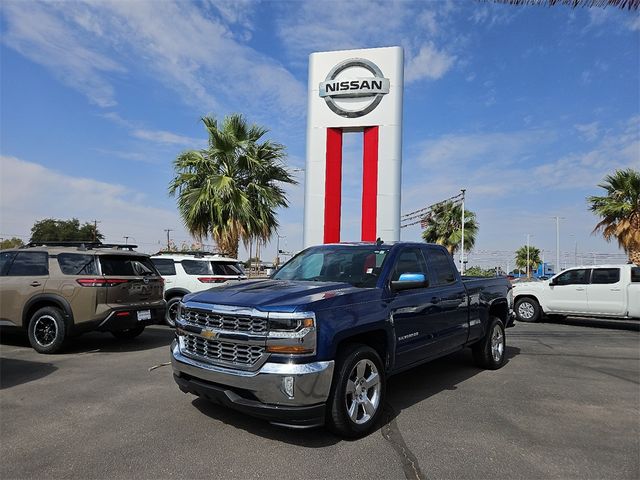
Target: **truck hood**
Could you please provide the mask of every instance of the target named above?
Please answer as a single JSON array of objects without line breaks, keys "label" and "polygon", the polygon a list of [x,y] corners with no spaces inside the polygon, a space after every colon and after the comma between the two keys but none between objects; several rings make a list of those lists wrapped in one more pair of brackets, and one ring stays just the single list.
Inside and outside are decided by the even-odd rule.
[{"label": "truck hood", "polygon": [[337,297],[370,289],[357,288],[347,283],[333,282],[292,281],[280,280],[258,280],[256,281],[245,281],[219,287],[193,294],[184,297],[184,302],[190,301],[222,305],[240,306],[265,311],[283,311],[287,312],[299,310],[303,307],[313,303],[320,302]]}]

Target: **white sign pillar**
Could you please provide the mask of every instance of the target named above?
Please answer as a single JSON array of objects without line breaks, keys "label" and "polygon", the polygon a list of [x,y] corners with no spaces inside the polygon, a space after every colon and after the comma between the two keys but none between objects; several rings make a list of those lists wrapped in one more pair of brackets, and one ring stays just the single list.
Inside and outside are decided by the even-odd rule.
[{"label": "white sign pillar", "polygon": [[[402,133],[403,51],[401,47],[382,48],[313,53],[309,60],[308,110],[306,161],[304,227],[304,246],[343,241],[374,241],[379,237],[385,241],[398,241],[400,236],[400,202]],[[363,132],[362,226],[360,239],[345,239],[340,237],[340,228],[342,188],[342,132]]]}]

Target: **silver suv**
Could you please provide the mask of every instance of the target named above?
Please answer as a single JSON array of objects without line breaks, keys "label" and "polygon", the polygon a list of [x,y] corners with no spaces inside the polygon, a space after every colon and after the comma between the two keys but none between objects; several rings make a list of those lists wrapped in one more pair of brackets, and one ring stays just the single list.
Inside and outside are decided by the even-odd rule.
[{"label": "silver suv", "polygon": [[236,259],[205,252],[162,252],[150,257],[153,263],[165,280],[165,288],[164,297],[167,302],[167,308],[165,320],[168,325],[174,327],[179,302],[186,294],[200,291],[216,287],[231,281],[246,280],[246,276],[242,263]]}]

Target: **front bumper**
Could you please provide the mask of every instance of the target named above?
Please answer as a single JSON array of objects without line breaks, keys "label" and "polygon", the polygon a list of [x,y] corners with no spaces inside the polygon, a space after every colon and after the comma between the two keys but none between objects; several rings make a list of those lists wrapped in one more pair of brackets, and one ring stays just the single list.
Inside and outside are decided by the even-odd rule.
[{"label": "front bumper", "polygon": [[[265,363],[259,370],[252,372],[221,367],[199,361],[184,355],[180,351],[178,344],[174,341],[171,347],[172,353],[172,365],[175,381],[183,392],[192,393],[251,415],[279,424],[297,427],[309,427],[323,425],[325,405],[330,390],[334,365],[333,361],[296,364]],[[293,396],[288,395],[285,390],[285,380],[288,376],[293,379]]]}]

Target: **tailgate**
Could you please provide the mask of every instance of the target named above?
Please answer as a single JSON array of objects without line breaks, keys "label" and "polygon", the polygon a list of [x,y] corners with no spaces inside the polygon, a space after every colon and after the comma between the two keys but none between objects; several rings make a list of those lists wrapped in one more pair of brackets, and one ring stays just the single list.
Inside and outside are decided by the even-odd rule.
[{"label": "tailgate", "polygon": [[99,259],[102,275],[108,280],[107,285],[106,303],[112,305],[144,306],[153,303],[163,301],[163,288],[164,282],[149,258],[145,256],[115,255],[101,255]]}]

